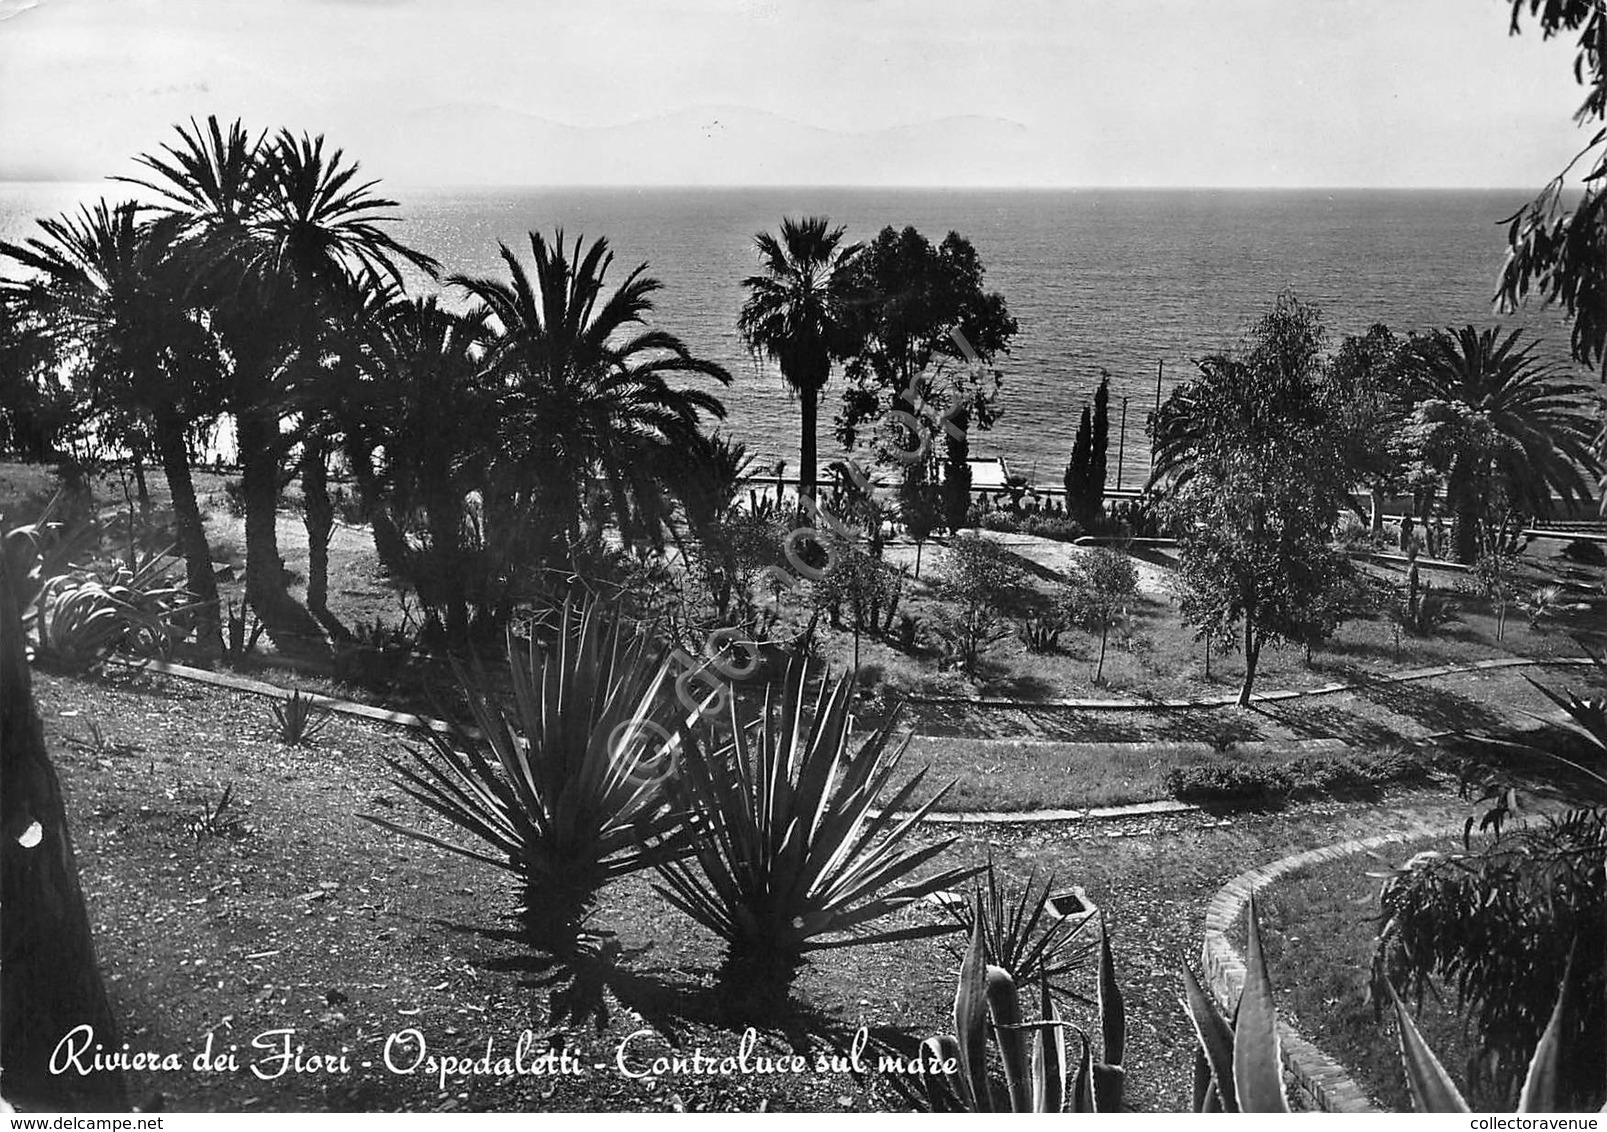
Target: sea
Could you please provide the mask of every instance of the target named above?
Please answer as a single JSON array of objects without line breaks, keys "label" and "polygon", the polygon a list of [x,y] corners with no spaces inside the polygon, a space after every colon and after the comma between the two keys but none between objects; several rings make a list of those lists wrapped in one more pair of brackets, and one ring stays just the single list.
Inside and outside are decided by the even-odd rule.
[{"label": "sea", "polygon": [[[530,263],[529,231],[607,239],[615,257],[608,278],[620,282],[641,263],[662,283],[652,320],[733,373],[723,429],[746,443],[768,471],[780,459],[795,474],[799,407],[773,366],[751,355],[735,329],[746,277],[756,272],[755,234],[775,230],[784,216],[823,215],[846,228],[848,241],[869,241],[885,226],[913,226],[936,244],[951,230],[971,241],[986,272],[985,287],[1001,293],[1020,327],[1008,353],[994,360],[1003,377],[997,425],[973,436],[973,455],[998,456],[1035,483],[1058,484],[1068,459],[1082,405],[1090,400],[1103,370],[1111,375],[1111,477],[1136,488],[1148,470],[1147,416],[1171,386],[1194,375],[1197,358],[1231,348],[1285,288],[1321,311],[1331,347],[1378,322],[1400,332],[1470,324],[1523,328],[1543,359],[1585,381],[1593,376],[1568,362],[1566,321],[1554,307],[1499,316],[1491,303],[1506,249],[1505,219],[1525,203],[1534,190],[974,190],[829,188],[381,188],[398,201],[392,233],[441,261],[447,274],[504,277],[501,243]],[[36,232],[34,221],[100,198],[127,196],[121,184],[0,183],[0,239],[15,241]],[[830,432],[844,383],[835,374],[820,410],[821,461],[841,452]],[[462,292],[410,272],[411,287],[442,290],[447,301],[462,305]]]}]

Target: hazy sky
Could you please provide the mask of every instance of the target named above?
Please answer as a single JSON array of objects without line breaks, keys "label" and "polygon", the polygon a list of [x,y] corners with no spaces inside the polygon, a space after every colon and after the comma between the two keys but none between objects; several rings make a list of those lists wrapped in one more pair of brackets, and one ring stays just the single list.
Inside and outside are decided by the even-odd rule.
[{"label": "hazy sky", "polygon": [[[0,0],[0,178],[87,179],[128,168],[127,157],[167,139],[173,122],[210,113],[264,127],[324,132],[387,180],[548,179],[570,181],[852,182],[1070,185],[1539,186],[1583,143],[1570,118],[1583,92],[1572,83],[1570,44],[1508,35],[1506,0],[659,0],[550,3],[490,0]],[[733,126],[722,148],[698,132],[717,120]],[[704,157],[688,175],[688,151]],[[545,147],[549,161],[520,148]]]}]

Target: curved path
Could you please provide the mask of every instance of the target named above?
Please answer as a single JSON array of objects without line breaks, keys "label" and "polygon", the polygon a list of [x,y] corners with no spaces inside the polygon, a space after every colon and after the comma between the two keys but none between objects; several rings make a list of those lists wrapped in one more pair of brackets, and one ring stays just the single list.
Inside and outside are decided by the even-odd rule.
[{"label": "curved path", "polygon": [[[1247,902],[1252,892],[1300,868],[1357,854],[1396,843],[1458,832],[1461,825],[1451,827],[1430,823],[1420,823],[1411,828],[1365,839],[1352,840],[1297,853],[1238,875],[1221,887],[1207,905],[1202,963],[1206,984],[1224,1008],[1231,1011],[1245,985],[1246,969],[1243,959],[1228,940],[1227,931],[1244,917]],[[1344,1069],[1286,1023],[1279,1022],[1279,1034],[1285,1063],[1295,1087],[1312,1108],[1327,1112],[1372,1113],[1380,1111]]]},{"label": "curved path", "polygon": [[[1198,810],[1198,806],[1174,800],[1161,800],[1122,806],[1008,811],[947,811],[930,813],[925,820],[935,823],[1016,825],[1072,821],[1115,819]],[[1266,698],[1284,700],[1446,675],[1500,668],[1588,665],[1594,663],[1588,658],[1529,659],[1509,658],[1411,671],[1352,684],[1326,686],[1314,689],[1266,693]],[[265,681],[158,660],[131,661],[113,657],[118,664],[130,670],[143,670],[233,690],[283,700],[289,699],[293,691]],[[438,719],[302,692],[303,697],[338,714],[387,725],[449,733],[451,726]],[[1107,701],[1090,701],[1088,707],[1131,706]],[[1180,707],[1218,706],[1207,702],[1189,702],[1170,705]],[[1035,707],[1041,705],[1010,702],[1013,707]]]}]

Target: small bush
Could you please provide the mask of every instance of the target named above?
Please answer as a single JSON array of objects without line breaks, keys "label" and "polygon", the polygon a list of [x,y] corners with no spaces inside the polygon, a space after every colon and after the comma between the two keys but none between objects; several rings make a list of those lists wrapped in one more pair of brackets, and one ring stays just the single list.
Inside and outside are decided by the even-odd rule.
[{"label": "small bush", "polygon": [[224,505],[231,516],[238,518],[244,517],[246,509],[241,480],[234,478],[224,480],[222,487],[224,498]]},{"label": "small bush", "polygon": [[1261,802],[1287,797],[1295,782],[1287,770],[1281,766],[1243,763],[1236,761],[1212,760],[1168,770],[1165,779],[1165,787],[1170,794],[1180,800],[1200,804]]},{"label": "small bush", "polygon": [[1018,622],[1018,636],[1031,654],[1049,654],[1059,651],[1061,635],[1065,628],[1065,620],[1052,612],[1043,614],[1028,614]]},{"label": "small bush", "polygon": [[1419,783],[1428,779],[1429,765],[1410,752],[1390,750],[1330,756],[1303,756],[1286,764],[1247,763],[1231,757],[1217,757],[1168,771],[1164,782],[1168,792],[1178,799],[1199,804],[1250,803],[1306,798],[1320,795],[1374,792],[1385,786]]}]

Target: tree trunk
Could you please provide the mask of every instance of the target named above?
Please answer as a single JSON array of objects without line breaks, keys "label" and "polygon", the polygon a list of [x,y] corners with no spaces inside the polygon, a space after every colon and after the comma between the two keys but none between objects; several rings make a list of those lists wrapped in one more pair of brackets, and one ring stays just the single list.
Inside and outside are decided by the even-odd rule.
[{"label": "tree trunk", "polygon": [[815,501],[817,493],[817,445],[816,441],[817,413],[819,391],[811,388],[800,388],[801,407],[800,464],[799,472],[801,496]]},{"label": "tree trunk", "polygon": [[129,1109],[121,1071],[51,1073],[49,1064],[59,1045],[80,1026],[93,1030],[82,1062],[87,1066],[97,1043],[116,1051],[121,1043],[98,966],[58,778],[46,751],[40,719],[34,706],[24,649],[17,588],[22,562],[8,562],[7,548],[0,545],[0,830],[0,903],[5,913],[0,925],[0,1053],[6,1102],[23,1110],[114,1111]]},{"label": "tree trunk", "polygon": [[288,593],[283,562],[278,553],[276,524],[280,466],[278,425],[274,414],[258,410],[237,413],[237,437],[242,470],[242,494],[246,512],[246,599],[278,650],[289,655],[317,656],[327,652],[322,632],[316,620]]},{"label": "tree trunk", "polygon": [[1477,559],[1480,510],[1480,494],[1477,489],[1475,471],[1468,459],[1458,459],[1453,467],[1447,489],[1447,504],[1452,513],[1451,541],[1456,560],[1463,565],[1472,565]]},{"label": "tree trunk", "polygon": [[182,422],[172,417],[159,417],[155,428],[158,454],[169,487],[181,549],[186,562],[186,588],[199,604],[195,614],[197,644],[203,652],[214,655],[221,647],[219,599],[211,554],[191,475],[189,452]]},{"label": "tree trunk", "polygon": [[1245,673],[1237,701],[1239,707],[1249,707],[1257,667],[1259,651],[1259,642],[1255,633],[1253,619],[1247,614],[1245,618],[1244,638],[1245,656]]},{"label": "tree trunk", "polygon": [[307,605],[310,611],[321,620],[328,611],[327,602],[329,546],[334,524],[334,509],[329,497],[326,446],[322,440],[309,438],[305,443],[301,474],[304,503],[304,523],[309,543],[309,562],[307,584]]},{"label": "tree trunk", "polygon": [[1104,625],[1102,629],[1100,650],[1096,667],[1096,672],[1094,681],[1097,686],[1102,680],[1102,676],[1103,664],[1105,659],[1108,637],[1108,625]]}]

